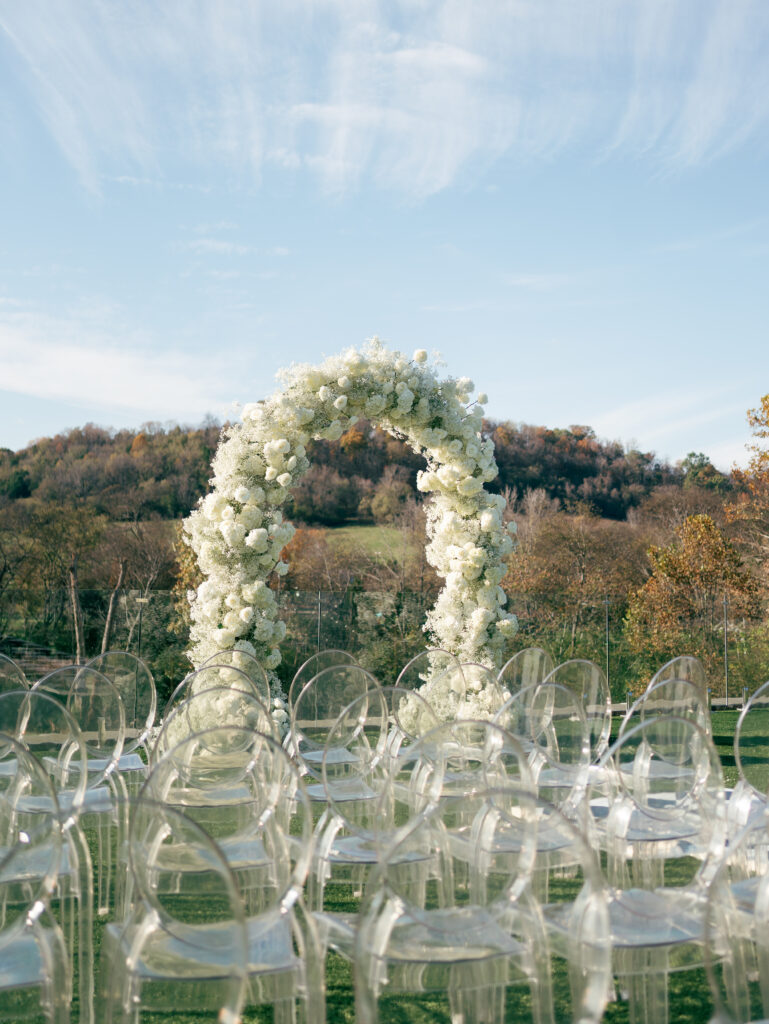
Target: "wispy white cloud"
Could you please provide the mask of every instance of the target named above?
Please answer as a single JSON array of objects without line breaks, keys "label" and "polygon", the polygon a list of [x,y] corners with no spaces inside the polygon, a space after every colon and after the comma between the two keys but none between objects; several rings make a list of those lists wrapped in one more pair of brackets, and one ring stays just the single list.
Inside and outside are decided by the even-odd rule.
[{"label": "wispy white cloud", "polygon": [[246,255],[254,251],[252,246],[227,240],[212,238],[197,238],[177,244],[179,248],[197,254],[208,254],[229,256],[234,255]]},{"label": "wispy white cloud", "polygon": [[199,418],[209,411],[216,412],[232,399],[232,383],[226,380],[217,359],[179,350],[157,351],[147,338],[126,328],[108,327],[103,324],[98,310],[84,308],[65,317],[52,317],[36,312],[0,312],[0,364],[2,368],[1,390],[45,400],[61,400],[81,404],[86,397],[90,404],[103,408],[135,411],[138,418],[181,419]]},{"label": "wispy white cloud", "polygon": [[667,458],[680,459],[690,450],[703,451],[719,469],[727,471],[733,463],[744,466],[749,459],[744,446],[750,441],[747,425],[740,434],[735,432],[735,425],[745,421],[746,398],[736,396],[737,388],[725,386],[686,391],[658,392],[611,408],[593,417],[591,423],[599,436],[630,441],[642,449],[655,451]]},{"label": "wispy white cloud", "polygon": [[683,431],[690,427],[716,421],[743,407],[734,403],[725,404],[724,399],[728,391],[713,388],[694,393],[656,392],[637,400],[622,403],[603,412],[593,418],[593,426],[600,435],[608,437],[643,436],[649,443],[676,431]]},{"label": "wispy white cloud", "polygon": [[505,153],[548,156],[568,146],[591,147],[596,154],[647,154],[659,167],[680,167],[712,159],[764,133],[769,117],[769,6],[762,0],[628,0],[621,4],[492,0],[481,5],[455,0],[398,10],[378,0],[355,5],[336,0],[315,3],[299,0],[259,5],[243,0],[217,5],[185,0],[107,6],[98,0],[27,0],[2,7],[0,27],[21,60],[23,78],[44,123],[85,184],[96,191],[107,176],[133,185],[174,181],[180,166],[166,167],[165,153],[181,154],[184,175],[215,168],[254,180],[266,164],[314,171],[332,192],[354,187],[365,180],[420,196],[448,186],[468,168],[482,166]]}]

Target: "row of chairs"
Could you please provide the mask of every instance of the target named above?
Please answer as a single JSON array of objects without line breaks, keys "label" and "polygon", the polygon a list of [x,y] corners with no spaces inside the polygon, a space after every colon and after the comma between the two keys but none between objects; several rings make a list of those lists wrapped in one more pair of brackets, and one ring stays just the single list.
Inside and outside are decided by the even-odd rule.
[{"label": "row of chairs", "polygon": [[[117,851],[130,869],[105,936],[99,1007],[112,1020],[137,1021],[141,1008],[215,1005],[222,1019],[236,1020],[244,1000],[275,1003],[277,1013],[323,1020],[323,960],[329,946],[355,963],[357,1012],[361,1020],[375,1020],[383,991],[447,991],[455,1020],[495,1020],[503,1009],[506,990],[517,979],[529,988],[535,1020],[553,1018],[550,955],[561,955],[570,968],[573,1019],[599,1020],[615,974],[627,990],[637,1019],[664,1020],[665,974],[681,963],[701,962],[709,896],[723,866],[727,835],[733,823],[707,727],[696,699],[702,689],[693,662],[664,670],[622,723],[619,741],[610,749],[598,666],[574,662],[542,672],[547,659],[528,651],[501,679],[488,678],[481,666],[460,666],[444,653],[410,666],[395,687],[384,688],[350,660],[317,657],[289,693],[290,729],[283,748],[268,696],[240,662],[194,673],[172,697],[149,754],[140,795],[110,789],[110,805],[119,822]],[[84,958],[88,845],[77,833],[98,750],[112,732],[105,714],[86,717],[71,674],[69,692],[38,686],[34,699],[22,686],[6,699],[4,760],[20,780],[19,741],[54,735],[59,747],[35,748],[53,792],[19,804],[18,785],[8,787],[9,822],[42,807],[33,825],[48,828],[53,861],[57,844],[82,862],[70,888],[81,904],[73,911],[60,879],[37,890],[33,907],[57,898],[80,932],[81,1020],[89,973]],[[458,687],[495,684],[510,694],[493,723],[440,724],[427,704],[419,721],[432,727],[418,736],[399,726],[401,708],[420,700],[411,684],[439,662]],[[729,876],[758,877],[760,841],[741,840],[753,860],[730,861]],[[327,898],[329,883],[350,890],[350,911],[340,915]],[[11,866],[23,856],[12,836],[38,834],[19,825],[3,845]],[[28,708],[48,702],[64,710],[34,724]],[[689,863],[691,876],[665,886],[667,869]],[[36,948],[72,949],[75,944],[45,941]],[[2,906],[18,906],[18,893],[9,889]],[[112,749],[110,779],[124,754]],[[41,785],[33,770],[24,786]],[[47,992],[66,992],[66,986],[48,985]],[[80,728],[64,704],[82,716]]]}]

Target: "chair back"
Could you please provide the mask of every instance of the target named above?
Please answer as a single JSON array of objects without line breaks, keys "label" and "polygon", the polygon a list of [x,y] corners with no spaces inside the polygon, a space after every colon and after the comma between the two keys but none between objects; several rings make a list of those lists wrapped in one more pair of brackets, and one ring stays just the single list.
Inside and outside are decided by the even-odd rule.
[{"label": "chair back", "polygon": [[105,675],[113,684],[122,698],[126,722],[126,731],[123,753],[128,754],[133,752],[144,743],[150,730],[154,724],[157,708],[157,695],[153,674],[145,662],[137,656],[126,651],[110,650],[90,660],[87,665]]}]

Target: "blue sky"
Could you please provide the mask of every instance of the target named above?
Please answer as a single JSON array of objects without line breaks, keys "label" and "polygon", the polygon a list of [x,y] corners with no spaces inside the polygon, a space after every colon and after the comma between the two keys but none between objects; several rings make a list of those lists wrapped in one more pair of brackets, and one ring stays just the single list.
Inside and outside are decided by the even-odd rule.
[{"label": "blue sky", "polygon": [[277,369],[293,361],[315,361],[376,334],[396,348],[438,350],[454,375],[469,375],[489,396],[489,416],[551,426],[590,423],[598,433],[676,460],[697,449],[723,467],[745,461],[746,413],[769,389],[769,286],[769,6],[762,0],[524,0],[387,3],[343,0],[123,3],[94,0],[0,0],[0,445],[18,449],[33,438],[92,421],[109,427],[136,426],[147,420],[195,423],[271,393]]}]

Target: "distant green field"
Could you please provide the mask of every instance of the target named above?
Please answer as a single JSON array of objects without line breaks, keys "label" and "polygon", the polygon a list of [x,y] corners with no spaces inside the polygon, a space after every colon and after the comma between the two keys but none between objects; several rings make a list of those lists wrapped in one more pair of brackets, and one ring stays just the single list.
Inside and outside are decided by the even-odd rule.
[{"label": "distant green field", "polygon": [[401,530],[394,526],[362,525],[352,525],[328,529],[326,535],[328,543],[334,550],[341,551],[356,548],[361,550],[372,557],[397,558],[402,557],[404,548],[404,535]]}]

